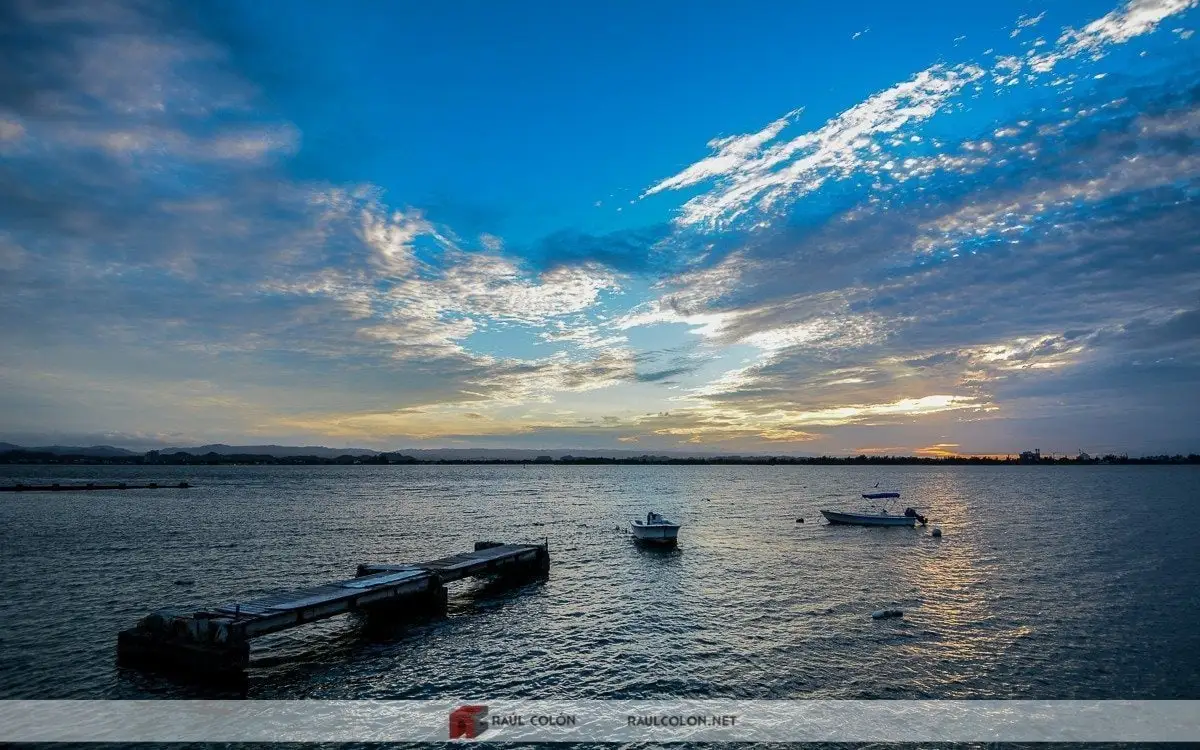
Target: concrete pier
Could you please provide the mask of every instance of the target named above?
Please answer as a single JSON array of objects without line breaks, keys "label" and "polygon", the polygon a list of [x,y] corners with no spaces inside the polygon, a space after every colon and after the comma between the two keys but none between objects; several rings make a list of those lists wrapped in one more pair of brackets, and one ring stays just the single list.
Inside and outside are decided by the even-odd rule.
[{"label": "concrete pier", "polygon": [[513,545],[479,542],[473,551],[422,563],[406,564],[360,564],[354,578],[297,590],[282,591],[249,600],[220,605],[206,610],[189,612],[162,610],[144,617],[136,626],[118,633],[118,659],[126,665],[163,667],[205,673],[243,671],[249,663],[249,643],[252,638],[351,612],[363,612],[394,616],[444,613],[448,594],[444,584],[470,577],[545,575],[549,568],[548,545]]}]

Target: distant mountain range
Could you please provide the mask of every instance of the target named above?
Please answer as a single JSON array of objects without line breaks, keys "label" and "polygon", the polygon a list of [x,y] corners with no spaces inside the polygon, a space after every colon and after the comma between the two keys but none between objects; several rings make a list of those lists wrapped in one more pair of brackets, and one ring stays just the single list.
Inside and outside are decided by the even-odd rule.
[{"label": "distant mountain range", "polygon": [[221,444],[212,444],[192,447],[172,447],[158,450],[159,454],[168,454],[184,452],[194,455],[213,453],[220,455],[270,455],[275,457],[314,456],[324,458],[334,458],[345,455],[360,456],[376,456],[382,451],[358,448],[331,448],[320,446],[243,445],[235,446]]},{"label": "distant mountain range", "polygon": [[[160,454],[184,452],[194,455],[213,453],[220,455],[250,454],[255,455],[269,455],[277,457],[312,456],[323,458],[334,458],[347,455],[358,457],[375,456],[383,453],[405,455],[424,460],[533,460],[546,456],[556,459],[566,456],[585,457],[608,457],[615,458],[644,456],[648,451],[618,450],[551,449],[491,449],[481,448],[407,449],[377,450],[358,448],[332,448],[321,446],[238,445],[213,444],[193,447],[168,448],[159,450]],[[716,456],[721,454],[693,452],[668,452],[659,455],[678,457]]]},{"label": "distant mountain range", "polygon": [[142,453],[106,445],[84,447],[55,445],[51,446],[27,447],[4,442],[0,442],[0,452],[13,451],[23,451],[41,453],[48,453],[56,455],[72,455],[103,458],[108,457],[119,457],[140,455]]},{"label": "distant mountain range", "polygon": [[[676,451],[654,452],[631,450],[544,449],[489,449],[483,448],[399,449],[384,451],[361,448],[331,448],[323,446],[242,445],[210,444],[190,447],[173,447],[158,449],[158,453],[166,455],[182,452],[197,456],[213,453],[220,455],[267,455],[279,458],[310,456],[321,458],[336,458],[340,456],[369,457],[383,453],[407,455],[422,460],[533,460],[548,456],[556,460],[566,456],[594,458],[630,458],[651,455],[667,457],[714,457],[722,454],[711,452],[680,452]],[[144,453],[106,445],[85,447],[57,446],[27,447],[0,441],[0,452],[21,451],[102,458],[145,455]]]}]

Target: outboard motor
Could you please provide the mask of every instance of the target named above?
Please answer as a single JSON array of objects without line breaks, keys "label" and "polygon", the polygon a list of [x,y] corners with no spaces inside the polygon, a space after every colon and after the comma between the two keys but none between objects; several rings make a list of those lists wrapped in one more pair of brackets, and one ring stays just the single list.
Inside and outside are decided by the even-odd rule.
[{"label": "outboard motor", "polygon": [[927,524],[927,518],[918,513],[914,508],[910,507],[905,509],[904,515],[907,517],[914,518],[922,525]]}]

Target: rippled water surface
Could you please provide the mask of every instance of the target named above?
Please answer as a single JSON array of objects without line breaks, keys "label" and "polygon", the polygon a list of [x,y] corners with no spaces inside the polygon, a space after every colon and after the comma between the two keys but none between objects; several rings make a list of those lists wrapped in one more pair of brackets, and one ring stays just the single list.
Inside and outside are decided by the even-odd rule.
[{"label": "rippled water surface", "polygon": [[[0,467],[0,482],[89,479],[191,481],[191,490],[0,495],[0,698],[47,698],[216,696],[218,690],[121,670],[115,666],[115,634],[155,608],[220,604],[284,586],[318,583],[352,576],[357,563],[419,561],[465,551],[477,540],[536,541],[548,536],[554,566],[547,580],[499,591],[471,583],[453,584],[447,619],[381,630],[354,618],[337,618],[256,641],[247,682],[237,692],[255,698],[718,698],[1200,698],[1200,513],[1200,471],[1187,467],[803,467],[527,466],[189,467]],[[831,527],[820,522],[819,508],[844,505],[877,482],[921,507],[946,534],[939,541],[923,530]],[[678,550],[641,551],[622,529],[651,508],[684,523]],[[901,620],[872,620],[870,613],[885,606],[905,609]]]}]

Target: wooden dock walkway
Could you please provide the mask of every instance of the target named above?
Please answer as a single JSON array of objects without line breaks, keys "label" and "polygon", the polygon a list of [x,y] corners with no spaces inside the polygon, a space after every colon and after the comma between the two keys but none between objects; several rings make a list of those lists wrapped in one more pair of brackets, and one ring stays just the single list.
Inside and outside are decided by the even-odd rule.
[{"label": "wooden dock walkway", "polygon": [[65,484],[55,483],[48,485],[28,485],[19,483],[15,485],[0,486],[0,492],[48,492],[71,491],[119,490],[138,489],[184,489],[192,487],[189,483],[185,481],[176,483],[163,483],[153,482],[140,484],[116,483],[99,483],[91,482],[84,484]]},{"label": "wooden dock walkway", "polygon": [[276,592],[249,600],[223,604],[206,610],[189,612],[162,610],[146,616],[133,628],[118,633],[118,658],[125,664],[166,666],[201,672],[239,672],[249,665],[249,639],[354,611],[396,616],[444,611],[447,599],[446,583],[466,578],[547,573],[549,566],[548,545],[514,545],[479,542],[473,551],[418,564],[359,564],[356,577],[308,588]]}]

